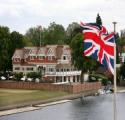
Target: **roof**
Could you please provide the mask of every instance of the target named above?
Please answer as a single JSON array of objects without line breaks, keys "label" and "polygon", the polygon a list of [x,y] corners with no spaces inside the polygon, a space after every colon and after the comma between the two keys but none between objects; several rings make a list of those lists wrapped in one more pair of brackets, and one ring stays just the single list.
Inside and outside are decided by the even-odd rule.
[{"label": "roof", "polygon": [[15,57],[20,57],[21,59],[26,58],[30,55],[44,55],[44,53],[46,57],[48,54],[52,54],[53,55],[58,59],[60,59],[62,55],[64,52],[68,54],[72,53],[71,52],[71,50],[69,46],[67,45],[45,45],[47,46],[37,47],[25,47],[21,49],[16,49],[12,58]]},{"label": "roof", "polygon": [[23,58],[24,57],[23,50],[21,49],[16,49],[12,58],[15,57],[19,58]]}]

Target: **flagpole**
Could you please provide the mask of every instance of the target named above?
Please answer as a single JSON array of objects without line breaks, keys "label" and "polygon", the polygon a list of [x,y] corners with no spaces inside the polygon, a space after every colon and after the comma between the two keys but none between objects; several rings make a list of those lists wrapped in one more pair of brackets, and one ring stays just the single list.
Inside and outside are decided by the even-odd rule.
[{"label": "flagpole", "polygon": [[[116,99],[117,89],[116,76],[116,44],[114,44],[114,91],[113,104],[113,109],[114,113],[113,111],[114,116],[114,120],[117,120],[117,112]],[[114,33],[116,33],[116,26],[117,22],[113,22],[114,28]]]}]

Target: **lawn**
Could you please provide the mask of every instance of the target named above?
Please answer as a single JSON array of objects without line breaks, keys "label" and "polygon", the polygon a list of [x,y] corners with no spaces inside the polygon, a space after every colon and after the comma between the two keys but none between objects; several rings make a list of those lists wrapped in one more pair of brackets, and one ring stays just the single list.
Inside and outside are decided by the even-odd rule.
[{"label": "lawn", "polygon": [[50,91],[34,90],[24,90],[8,89],[0,89],[0,107],[8,106],[9,105],[22,104],[26,102],[36,101],[41,100],[46,100],[48,99],[57,97],[62,96],[68,95],[69,93],[57,91],[55,92]]}]

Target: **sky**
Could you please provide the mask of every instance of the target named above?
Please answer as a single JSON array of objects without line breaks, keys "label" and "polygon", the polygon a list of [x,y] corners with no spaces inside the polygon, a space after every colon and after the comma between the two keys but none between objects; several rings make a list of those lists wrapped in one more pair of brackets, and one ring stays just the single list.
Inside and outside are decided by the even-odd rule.
[{"label": "sky", "polygon": [[0,25],[3,26],[7,26],[9,27],[11,32],[13,31],[17,31],[23,34],[25,34],[27,30],[31,27],[36,27],[34,26],[40,25],[44,27],[48,27],[51,22],[55,22],[55,23],[63,25],[66,29],[71,22],[76,22],[80,23],[80,21],[84,22],[85,23],[94,22],[96,21],[96,17],[98,13],[100,14],[103,24],[110,32],[113,31],[113,26],[112,22],[117,21],[116,30],[118,33],[119,31],[125,29],[125,19],[124,21],[125,15],[124,13],[125,9],[125,0],[0,0]]}]

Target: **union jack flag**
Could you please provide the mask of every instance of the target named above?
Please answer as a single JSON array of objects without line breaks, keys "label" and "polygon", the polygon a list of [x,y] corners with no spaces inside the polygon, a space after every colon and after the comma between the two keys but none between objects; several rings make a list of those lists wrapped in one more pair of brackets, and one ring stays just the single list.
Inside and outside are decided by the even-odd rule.
[{"label": "union jack flag", "polygon": [[87,23],[85,24],[81,23],[82,30],[84,38],[84,55],[87,56],[92,56],[92,58],[96,59],[98,61],[107,68],[108,68],[113,75],[114,73],[114,48],[115,40],[114,33],[108,34],[108,33],[105,27],[97,24],[95,23]]}]

